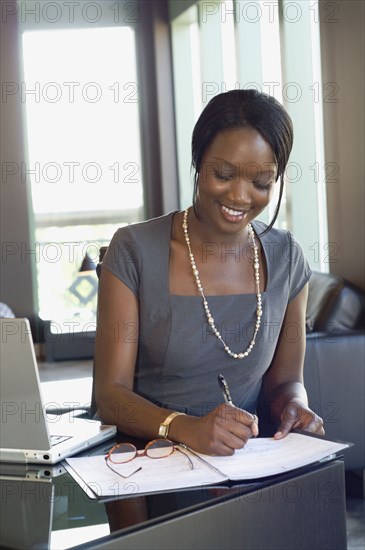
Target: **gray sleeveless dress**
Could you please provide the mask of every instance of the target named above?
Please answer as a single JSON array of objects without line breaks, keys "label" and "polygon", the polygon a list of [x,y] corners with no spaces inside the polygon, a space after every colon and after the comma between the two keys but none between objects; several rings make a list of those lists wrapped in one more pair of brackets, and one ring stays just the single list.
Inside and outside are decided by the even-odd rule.
[{"label": "gray sleeveless dress", "polygon": [[[300,247],[290,232],[274,229],[262,237],[258,236],[267,226],[257,221],[252,224],[257,237],[261,242],[267,265],[267,287],[262,295],[263,313],[261,327],[252,352],[242,360],[233,359],[225,352],[222,344],[212,332],[207,323],[200,296],[182,296],[169,294],[169,259],[173,212],[164,216],[121,228],[115,233],[103,262],[103,269],[108,269],[126,285],[138,298],[140,307],[140,334],[134,388],[136,392],[161,406],[199,416],[205,415],[223,401],[216,377],[221,373],[225,376],[235,405],[250,412],[255,412],[262,379],[272,361],[288,302],[298,294],[310,277],[311,271]],[[233,352],[237,353],[246,349],[252,337],[256,318],[256,294],[235,295],[207,296],[210,308],[218,329]],[[292,341],[306,335],[299,334],[297,325],[289,328],[285,337]]]}]

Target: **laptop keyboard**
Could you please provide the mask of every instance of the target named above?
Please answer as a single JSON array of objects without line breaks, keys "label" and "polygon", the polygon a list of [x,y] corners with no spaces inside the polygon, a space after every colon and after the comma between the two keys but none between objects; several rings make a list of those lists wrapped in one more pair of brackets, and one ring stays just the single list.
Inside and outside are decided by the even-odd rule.
[{"label": "laptop keyboard", "polygon": [[71,438],[71,436],[53,435],[51,435],[51,445],[52,447],[67,440]]}]

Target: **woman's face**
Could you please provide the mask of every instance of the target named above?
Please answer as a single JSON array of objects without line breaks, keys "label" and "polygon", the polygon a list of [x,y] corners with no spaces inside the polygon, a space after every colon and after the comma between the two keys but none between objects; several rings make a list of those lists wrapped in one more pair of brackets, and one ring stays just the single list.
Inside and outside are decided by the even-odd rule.
[{"label": "woman's face", "polygon": [[256,130],[250,127],[226,130],[219,132],[204,154],[202,161],[198,179],[197,196],[195,205],[198,217],[216,231],[228,234],[235,234],[245,227],[262,212],[269,203],[273,194],[276,177],[277,167],[272,149],[268,143]]}]

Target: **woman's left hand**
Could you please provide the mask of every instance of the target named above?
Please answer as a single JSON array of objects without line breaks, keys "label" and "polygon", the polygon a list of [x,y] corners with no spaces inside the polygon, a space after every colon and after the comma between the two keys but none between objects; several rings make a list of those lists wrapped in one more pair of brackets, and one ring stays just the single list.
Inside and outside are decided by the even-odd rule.
[{"label": "woman's left hand", "polygon": [[298,429],[320,435],[324,435],[325,431],[323,427],[323,420],[304,403],[298,400],[288,401],[281,414],[281,422],[274,436],[275,439],[283,439],[292,429]]}]

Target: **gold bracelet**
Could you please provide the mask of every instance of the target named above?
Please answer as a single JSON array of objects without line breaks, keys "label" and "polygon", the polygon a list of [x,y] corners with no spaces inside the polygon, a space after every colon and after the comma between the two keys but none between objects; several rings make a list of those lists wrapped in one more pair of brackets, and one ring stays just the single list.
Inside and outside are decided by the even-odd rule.
[{"label": "gold bracelet", "polygon": [[167,416],[167,418],[160,424],[158,433],[159,437],[166,438],[168,437],[170,423],[175,417],[181,415],[185,415],[185,413],[181,412],[174,412]]}]

